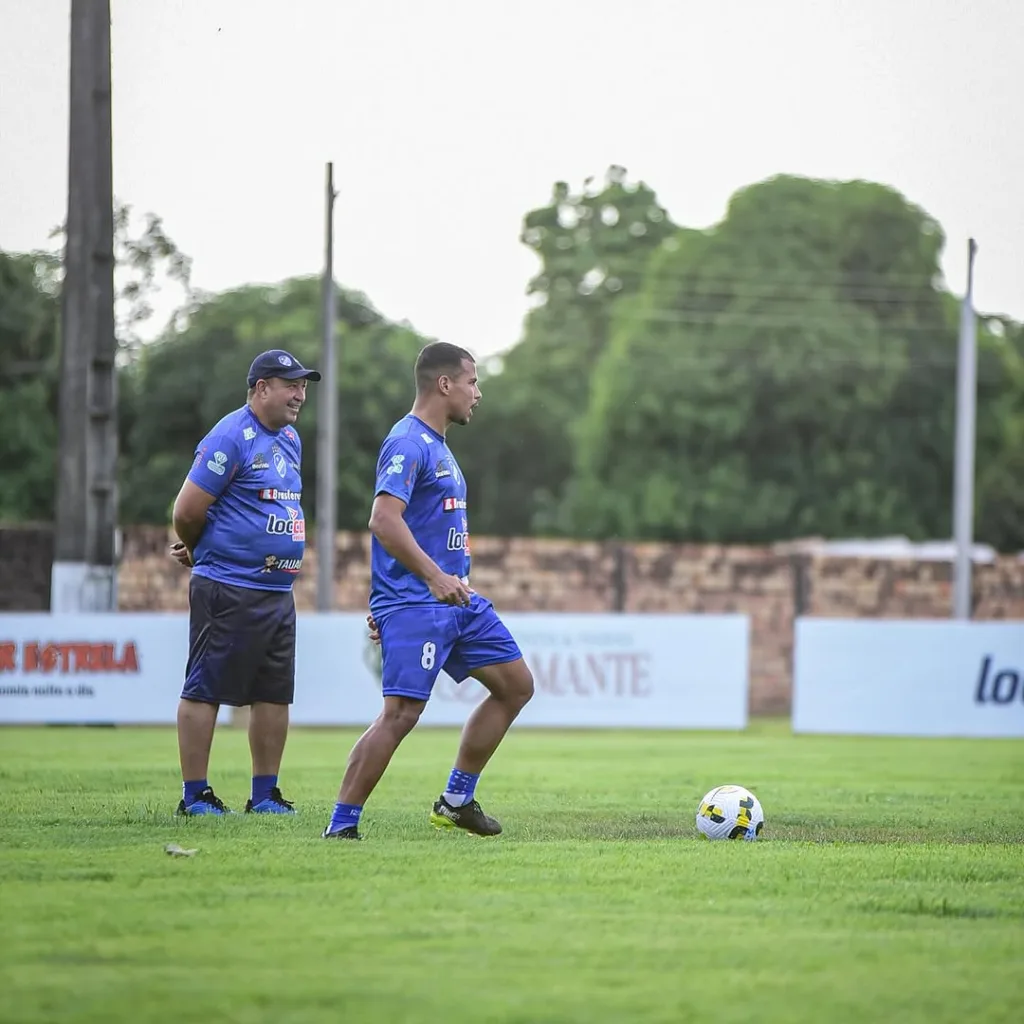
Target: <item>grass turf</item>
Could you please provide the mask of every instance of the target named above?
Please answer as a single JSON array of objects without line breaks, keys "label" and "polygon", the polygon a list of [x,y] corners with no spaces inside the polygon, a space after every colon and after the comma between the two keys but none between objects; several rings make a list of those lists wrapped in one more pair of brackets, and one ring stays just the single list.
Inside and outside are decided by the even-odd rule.
[{"label": "grass turf", "polygon": [[[454,731],[418,729],[404,744],[364,814],[363,844],[320,840],[354,732],[294,731],[280,784],[301,810],[299,816],[177,820],[171,815],[180,795],[173,730],[0,729],[0,916],[2,935],[0,1022],[119,1022],[469,1022],[1018,1021],[1024,994],[1024,746],[1021,742],[793,737],[785,724],[755,722],[745,734],[513,731],[490,765],[477,795],[506,827],[497,840],[435,832],[425,818],[445,780],[457,739]],[[757,843],[710,843],[696,837],[692,814],[706,790],[729,781],[749,786],[765,805],[766,829]],[[245,735],[222,728],[215,741],[211,780],[221,798],[240,811],[249,792]],[[169,841],[200,851],[191,859],[166,855]]]}]

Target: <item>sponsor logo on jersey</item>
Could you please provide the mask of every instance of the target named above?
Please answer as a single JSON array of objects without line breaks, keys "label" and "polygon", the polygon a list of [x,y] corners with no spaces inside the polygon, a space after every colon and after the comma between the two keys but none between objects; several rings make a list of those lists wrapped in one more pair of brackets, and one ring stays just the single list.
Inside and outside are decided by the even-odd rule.
[{"label": "sponsor logo on jersey", "polygon": [[448,513],[458,511],[464,511],[468,508],[466,499],[451,497],[447,497],[443,499],[442,506],[444,512]]},{"label": "sponsor logo on jersey", "polygon": [[260,571],[263,574],[267,574],[277,571],[285,572],[291,574],[296,574],[301,570],[302,562],[302,558],[292,559],[281,559],[274,555],[267,555],[264,559],[264,564]]},{"label": "sponsor logo on jersey", "polygon": [[301,515],[300,510],[289,507],[285,509],[288,514],[287,518],[280,517],[272,513],[267,517],[266,533],[274,535],[286,535],[291,536],[293,541],[305,541],[305,523]]},{"label": "sponsor logo on jersey", "polygon": [[258,491],[259,500],[266,501],[298,502],[301,501],[301,492],[272,488],[265,488]]},{"label": "sponsor logo on jersey", "polygon": [[212,459],[207,462],[207,468],[212,472],[218,475],[224,475],[226,468],[227,457],[225,453],[216,450]]},{"label": "sponsor logo on jersey", "polygon": [[243,431],[243,436],[244,440],[249,441],[255,439],[256,435],[255,429],[249,427],[245,427]]},{"label": "sponsor logo on jersey", "polygon": [[447,465],[443,462],[438,462],[435,468],[435,478],[439,479],[451,476],[451,471]]},{"label": "sponsor logo on jersey", "polygon": [[458,531],[453,527],[448,530],[447,545],[448,550],[455,551],[463,550],[469,554],[469,534],[467,530]]},{"label": "sponsor logo on jersey", "polygon": [[257,471],[261,471],[269,469],[269,464],[264,453],[257,453],[254,457],[251,467],[252,470]]}]

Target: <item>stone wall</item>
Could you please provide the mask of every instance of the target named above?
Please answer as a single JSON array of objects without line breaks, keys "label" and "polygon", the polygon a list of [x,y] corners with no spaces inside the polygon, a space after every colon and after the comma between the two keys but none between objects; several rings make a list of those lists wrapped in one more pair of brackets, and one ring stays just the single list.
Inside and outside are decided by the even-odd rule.
[{"label": "stone wall", "polygon": [[[949,616],[952,599],[952,566],[946,562],[825,556],[802,544],[768,547],[607,543],[477,537],[473,540],[474,586],[507,611],[745,612],[751,619],[751,711],[756,714],[788,714],[791,694],[793,619],[802,614],[832,617],[936,618]],[[186,610],[188,574],[166,555],[170,536],[163,528],[127,528],[120,577],[120,606],[126,610]],[[47,531],[0,531],[0,610],[48,607],[52,541]],[[980,619],[1024,619],[1024,561],[1004,557],[991,564],[976,564],[973,577],[974,615]],[[336,542],[335,600],[337,609],[365,611],[369,581],[369,540],[367,534],[339,533]],[[295,584],[299,610],[315,608],[316,550],[310,542],[303,572]]]}]

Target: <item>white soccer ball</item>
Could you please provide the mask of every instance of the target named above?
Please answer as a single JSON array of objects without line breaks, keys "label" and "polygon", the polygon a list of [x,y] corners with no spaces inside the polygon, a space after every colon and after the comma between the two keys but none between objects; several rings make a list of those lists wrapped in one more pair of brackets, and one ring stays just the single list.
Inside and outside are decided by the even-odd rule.
[{"label": "white soccer ball", "polygon": [[707,839],[743,839],[749,841],[756,840],[764,825],[764,814],[760,802],[749,790],[737,785],[725,785],[714,788],[705,795],[699,804],[696,815],[696,827]]}]

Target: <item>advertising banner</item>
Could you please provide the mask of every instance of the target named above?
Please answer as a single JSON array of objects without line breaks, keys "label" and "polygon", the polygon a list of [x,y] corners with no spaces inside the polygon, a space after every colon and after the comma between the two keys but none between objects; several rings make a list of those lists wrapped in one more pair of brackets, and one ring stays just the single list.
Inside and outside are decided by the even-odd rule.
[{"label": "advertising banner", "polygon": [[852,620],[803,618],[796,621],[794,664],[793,729],[799,732],[921,736],[1024,737],[1024,622],[986,622],[938,620]]},{"label": "advertising banner", "polygon": [[[536,695],[521,715],[518,724],[549,727],[744,728],[747,720],[749,621],[744,615],[687,615],[545,614],[505,615],[535,677]],[[174,724],[188,650],[187,614],[0,614],[0,723],[49,723]],[[364,615],[356,613],[298,615],[294,725],[368,725],[381,709],[380,650],[368,640]],[[486,692],[472,678],[458,685],[442,671],[421,721],[425,724],[460,725]]]},{"label": "advertising banner", "polygon": [[[535,696],[516,721],[518,725],[554,727],[744,728],[748,718],[748,617],[741,615],[663,615],[510,613],[502,617],[516,639],[535,678]],[[293,721],[307,724],[368,724],[380,712],[380,650],[368,641],[362,616],[306,616],[299,637],[297,668],[301,683],[297,690]],[[471,679],[457,685],[442,671],[420,721],[424,724],[462,725],[471,709],[486,695],[482,685]]]}]

